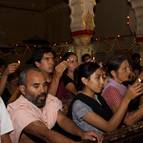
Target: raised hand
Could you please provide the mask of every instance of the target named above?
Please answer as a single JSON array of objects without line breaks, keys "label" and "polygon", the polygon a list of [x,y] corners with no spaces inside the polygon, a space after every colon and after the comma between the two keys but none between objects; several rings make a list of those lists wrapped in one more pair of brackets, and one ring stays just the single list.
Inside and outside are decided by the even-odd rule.
[{"label": "raised hand", "polygon": [[55,68],[55,71],[57,75],[61,76],[66,68],[67,68],[67,61],[62,61],[62,62],[58,64]]},{"label": "raised hand", "polygon": [[126,93],[126,97],[127,95],[131,100],[135,98],[143,93],[143,83],[135,82],[137,83],[132,84],[134,85],[129,86],[129,87]]},{"label": "raised hand", "polygon": [[139,78],[142,82],[143,80],[143,70],[138,77],[138,80]]},{"label": "raised hand", "polygon": [[21,64],[17,63],[12,63],[8,65],[4,72],[4,74],[8,75],[15,72],[19,66]]}]

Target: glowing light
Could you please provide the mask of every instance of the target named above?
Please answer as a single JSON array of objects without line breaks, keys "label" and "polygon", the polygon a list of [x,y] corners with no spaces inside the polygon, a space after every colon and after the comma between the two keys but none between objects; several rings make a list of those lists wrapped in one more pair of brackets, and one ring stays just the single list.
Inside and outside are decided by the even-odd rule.
[{"label": "glowing light", "polygon": [[120,38],[120,35],[118,33],[117,37]]},{"label": "glowing light", "polygon": [[22,63],[19,61],[21,60],[16,61],[18,62],[18,64]]},{"label": "glowing light", "polygon": [[142,80],[139,78],[138,77],[138,81],[140,84]]}]

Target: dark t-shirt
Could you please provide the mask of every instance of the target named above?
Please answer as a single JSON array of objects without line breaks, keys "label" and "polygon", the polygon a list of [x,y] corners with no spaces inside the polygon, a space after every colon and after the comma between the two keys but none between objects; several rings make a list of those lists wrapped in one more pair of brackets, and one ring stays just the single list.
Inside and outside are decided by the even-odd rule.
[{"label": "dark t-shirt", "polygon": [[65,74],[63,74],[59,82],[59,84],[56,95],[60,100],[65,100],[69,98],[70,95],[71,97],[71,93],[66,89],[66,87],[69,83],[73,83],[74,85],[74,81],[69,77]]}]

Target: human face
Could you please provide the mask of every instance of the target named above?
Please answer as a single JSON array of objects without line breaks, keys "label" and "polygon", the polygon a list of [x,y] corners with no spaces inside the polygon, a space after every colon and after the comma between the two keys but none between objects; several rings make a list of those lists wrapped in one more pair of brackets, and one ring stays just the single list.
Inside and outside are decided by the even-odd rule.
[{"label": "human face", "polygon": [[104,77],[104,73],[102,69],[100,68],[99,68],[92,74],[91,75],[89,79],[86,79],[85,86],[86,91],[87,91],[92,94],[96,93],[100,93],[104,85],[104,81],[105,81]]},{"label": "human face", "polygon": [[38,62],[38,67],[39,67],[41,71],[51,74],[49,73],[52,73],[54,70],[55,61],[54,63],[54,57],[53,53],[49,52],[50,53],[44,53],[44,54],[40,62],[39,64]]},{"label": "human face", "polygon": [[131,71],[130,66],[128,60],[124,60],[121,64],[118,70],[113,72],[115,73],[113,77],[114,77],[114,78],[117,82],[121,83],[125,81],[128,81],[129,79],[129,75],[130,77]]},{"label": "human face", "polygon": [[92,61],[91,57],[90,56],[86,56],[85,58],[85,62],[89,62]]},{"label": "human face", "polygon": [[67,67],[69,71],[73,72],[78,65],[79,65],[77,56],[75,55],[70,55],[68,59],[67,60]]},{"label": "human face", "polygon": [[47,85],[46,81],[41,72],[36,71],[32,70],[30,70],[27,74],[26,80],[26,84],[24,85],[24,89],[23,93],[26,98],[35,105],[39,108],[45,107],[44,106],[46,102],[47,92]]}]

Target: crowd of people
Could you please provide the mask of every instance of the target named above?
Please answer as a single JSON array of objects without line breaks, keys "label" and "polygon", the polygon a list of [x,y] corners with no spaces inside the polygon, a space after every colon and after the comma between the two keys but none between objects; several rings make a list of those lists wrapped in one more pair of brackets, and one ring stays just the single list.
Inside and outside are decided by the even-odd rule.
[{"label": "crowd of people", "polygon": [[30,59],[20,68],[20,62],[7,64],[0,58],[0,71],[1,73],[0,82],[0,143],[77,143],[77,142],[81,143],[86,140],[101,143],[104,139],[104,133],[113,131],[124,126],[130,126],[142,120],[143,116],[143,69],[140,63],[140,54],[135,53],[129,57],[127,54],[121,54],[115,55],[110,58],[106,64],[102,64],[93,59],[91,55],[87,53],[81,57],[81,63],[79,63],[76,53],[70,52],[65,53],[60,63],[55,64],[55,60],[56,56],[51,47],[39,47],[33,52]]}]

